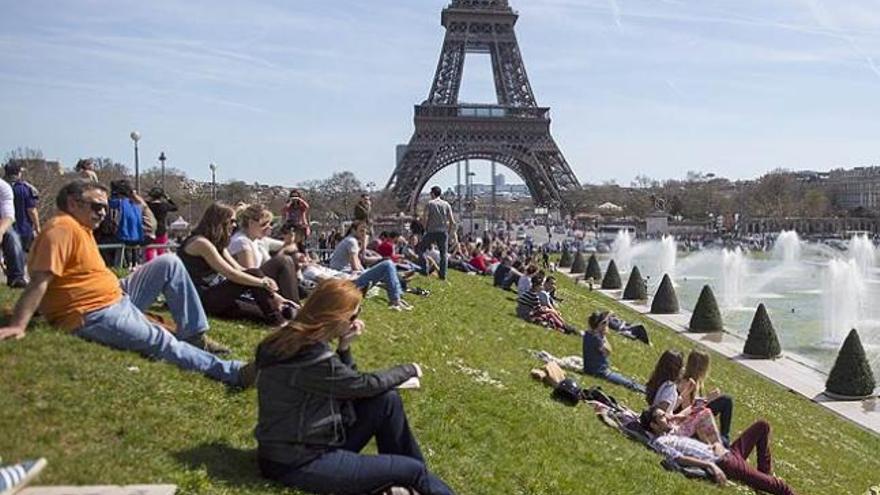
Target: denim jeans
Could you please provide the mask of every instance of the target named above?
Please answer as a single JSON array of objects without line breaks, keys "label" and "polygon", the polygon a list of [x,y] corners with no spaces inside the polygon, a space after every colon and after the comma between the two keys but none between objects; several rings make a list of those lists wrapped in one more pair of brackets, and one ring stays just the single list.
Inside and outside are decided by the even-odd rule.
[{"label": "denim jeans", "polygon": [[391,260],[384,260],[365,271],[361,273],[355,281],[355,283],[359,288],[363,288],[367,286],[371,283],[377,283],[381,282],[385,284],[388,299],[390,303],[394,304],[399,301],[403,292],[397,273],[396,265]]},{"label": "denim jeans", "polygon": [[[198,371],[210,377],[231,385],[239,385],[241,362],[223,360],[183,341],[206,331],[208,327],[207,319],[195,288],[179,258],[174,255],[163,255],[142,266],[133,274],[120,282],[125,294],[120,301],[112,305],[86,314],[84,324],[75,334],[79,337],[115,348],[137,352],[148,357],[160,359],[176,365],[185,370]],[[177,337],[146,317],[142,312],[155,302],[160,293],[164,295],[177,327]]]},{"label": "denim jeans", "polygon": [[602,378],[612,383],[623,386],[637,392],[644,394],[646,391],[645,386],[619,373],[607,369],[603,372],[596,373],[589,375]]},{"label": "denim jeans", "polygon": [[420,264],[427,270],[428,265],[424,254],[431,246],[431,244],[436,244],[440,252],[439,275],[440,279],[446,279],[448,267],[448,232],[427,232],[423,237],[417,247],[417,251],[420,258]]},{"label": "denim jeans", "polygon": [[[305,465],[293,468],[263,460],[259,462],[265,476],[285,484],[311,493],[344,495],[373,493],[392,486],[397,486],[413,488],[423,495],[450,495],[454,493],[444,482],[428,471],[419,447],[409,427],[401,399],[396,391],[390,391],[375,397],[354,401],[356,420],[354,424],[346,428],[346,443],[342,448],[329,451]],[[375,437],[378,455],[362,455],[358,453]]]},{"label": "denim jeans", "polygon": [[3,255],[6,265],[6,272],[7,284],[25,279],[25,255],[19,235],[11,226],[4,235],[2,239],[2,249]]}]

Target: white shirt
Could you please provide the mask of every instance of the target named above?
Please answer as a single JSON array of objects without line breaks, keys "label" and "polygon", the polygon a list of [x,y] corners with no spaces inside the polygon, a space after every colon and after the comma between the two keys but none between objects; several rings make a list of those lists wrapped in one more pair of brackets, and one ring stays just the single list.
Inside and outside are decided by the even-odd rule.
[{"label": "white shirt", "polygon": [[12,218],[14,222],[15,215],[14,204],[14,195],[13,190],[10,184],[4,180],[0,180],[0,218]]},{"label": "white shirt", "polygon": [[252,252],[256,262],[256,267],[259,267],[271,259],[271,256],[263,243],[259,243],[249,238],[243,232],[239,231],[231,237],[228,249],[229,253],[234,256],[246,250],[250,250]]},{"label": "white shirt", "polygon": [[672,460],[676,460],[683,456],[695,458],[703,461],[715,463],[720,459],[711,446],[696,439],[670,434],[664,434],[654,439],[652,443],[662,455]]},{"label": "white shirt", "polygon": [[660,404],[664,402],[668,404],[666,412],[673,413],[679,397],[676,384],[671,381],[666,381],[660,385],[656,393],[651,407],[659,407]]}]

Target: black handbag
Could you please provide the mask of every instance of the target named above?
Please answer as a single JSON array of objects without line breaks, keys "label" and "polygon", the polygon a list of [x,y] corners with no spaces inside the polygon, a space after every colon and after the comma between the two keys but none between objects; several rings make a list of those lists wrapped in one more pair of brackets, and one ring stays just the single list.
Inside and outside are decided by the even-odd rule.
[{"label": "black handbag", "polygon": [[556,400],[570,406],[576,406],[581,398],[581,388],[575,381],[569,378],[566,378],[558,384],[550,396],[555,400]]}]

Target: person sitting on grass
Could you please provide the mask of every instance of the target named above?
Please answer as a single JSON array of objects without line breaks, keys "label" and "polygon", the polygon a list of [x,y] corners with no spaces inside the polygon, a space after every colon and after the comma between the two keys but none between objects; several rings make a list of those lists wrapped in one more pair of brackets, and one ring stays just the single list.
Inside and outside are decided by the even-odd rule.
[{"label": "person sitting on grass", "polygon": [[[642,413],[640,420],[641,426],[650,433],[656,435],[652,442],[652,446],[668,459],[680,465],[698,467],[706,470],[719,485],[725,485],[728,479],[735,480],[755,490],[777,495],[795,495],[794,490],[784,481],[772,475],[772,459],[770,447],[771,426],[766,421],[760,420],[754,423],[748,428],[727,449],[720,443],[708,444],[696,439],[671,433],[675,426],[669,422],[667,412],[662,407],[652,407]],[[757,448],[757,469],[748,464],[747,460],[751,452]]]},{"label": "person sitting on grass", "polygon": [[501,286],[502,290],[507,291],[511,291],[514,284],[518,284],[523,274],[524,269],[523,267],[525,266],[521,260],[515,260],[511,266],[510,272],[505,279],[501,282]]},{"label": "person sitting on grass", "polygon": [[558,311],[557,304],[558,300],[556,297],[557,286],[555,277],[549,275],[545,280],[538,294],[540,303],[543,305]]},{"label": "person sitting on grass", "polygon": [[[532,288],[532,281],[534,276],[538,273],[537,265],[529,264],[525,270],[520,276],[517,282],[517,292],[520,297],[525,293],[529,292]],[[541,279],[543,282],[543,277]]]},{"label": "person sitting on grass", "polygon": [[538,293],[543,286],[544,280],[544,274],[540,272],[531,277],[531,288],[522,294],[517,299],[517,316],[529,322],[566,333],[577,333],[576,329],[566,323],[560,313],[552,308],[541,304]]},{"label": "person sitting on grass", "polygon": [[733,412],[733,399],[728,395],[724,395],[716,388],[704,396],[704,385],[708,376],[710,360],[709,355],[703,351],[693,350],[688,355],[684,372],[682,378],[677,385],[688,392],[681,394],[680,409],[685,409],[695,404],[699,399],[704,398],[708,408],[715,416],[719,416],[720,432],[723,442],[728,446]]},{"label": "person sitting on grass", "polygon": [[[16,304],[9,325],[0,329],[0,340],[24,337],[27,325],[38,308],[50,323],[81,338],[119,349],[135,351],[150,357],[167,361],[186,370],[198,371],[230,385],[247,387],[253,384],[254,367],[237,361],[228,361],[217,358],[212,352],[229,351],[204,336],[209,326],[198,294],[182,263],[174,255],[163,255],[139,267],[132,275],[121,281],[106,266],[100,254],[92,231],[102,222],[108,211],[108,193],[106,188],[98,183],[77,180],[61,187],[55,201],[59,213],[46,224],[34,243],[29,264],[32,279]],[[178,329],[175,336],[149,319],[144,313],[162,294]]]},{"label": "person sitting on grass", "polygon": [[[259,466],[263,476],[287,486],[317,494],[357,494],[374,493],[392,486],[409,487],[424,495],[444,495],[454,493],[444,482],[429,472],[419,446],[409,426],[400,396],[394,389],[405,381],[422,376],[418,364],[400,365],[380,372],[364,373],[357,370],[351,350],[351,343],[366,330],[364,322],[358,318],[361,310],[362,294],[355,285],[346,280],[329,280],[321,283],[307,300],[294,320],[265,339],[257,348],[258,423],[255,430]],[[375,437],[378,455],[367,455],[359,453]]]},{"label": "person sitting on grass", "polygon": [[652,407],[658,407],[670,414],[681,408],[682,394],[687,395],[696,385],[691,379],[681,383],[681,393],[679,388],[684,360],[681,353],[675,350],[666,350],[660,357],[646,385],[646,401]]},{"label": "person sitting on grass", "polygon": [[613,315],[609,312],[593,312],[588,319],[589,330],[583,334],[582,350],[584,373],[593,376],[604,379],[612,383],[623,386],[639,393],[645,393],[645,387],[633,379],[611,370],[609,357],[612,353],[612,349],[607,339],[608,325],[608,318]]},{"label": "person sitting on grass", "polygon": [[385,286],[389,302],[389,308],[398,311],[411,310],[412,306],[401,298],[404,292],[393,263],[389,260],[382,261],[365,271],[359,257],[362,243],[366,240],[367,230],[367,224],[360,221],[354,221],[349,228],[344,239],[338,244],[330,260],[329,267],[334,270],[350,273],[357,277],[357,286],[362,287],[382,282]]},{"label": "person sitting on grass", "polygon": [[[237,226],[234,209],[222,203],[215,202],[208,207],[191,235],[183,241],[177,253],[195,283],[205,309],[209,315],[227,318],[239,318],[246,317],[273,326],[283,325],[286,321],[282,314],[283,307],[296,307],[295,303],[286,299],[277,293],[279,288],[277,282],[257,268],[246,269],[235,260],[228,250],[230,239]],[[247,293],[251,296],[258,309],[254,311],[251,304],[244,297]]]},{"label": "person sitting on grass", "polygon": [[274,257],[270,252],[267,242],[267,237],[272,227],[272,212],[260,205],[250,205],[242,211],[240,216],[239,228],[231,238],[229,242],[228,251],[244,270],[257,269],[266,276],[271,278],[276,282],[281,297],[299,304],[298,275],[298,269],[294,256],[298,249],[293,240],[286,246],[281,240],[273,244],[278,248]]}]

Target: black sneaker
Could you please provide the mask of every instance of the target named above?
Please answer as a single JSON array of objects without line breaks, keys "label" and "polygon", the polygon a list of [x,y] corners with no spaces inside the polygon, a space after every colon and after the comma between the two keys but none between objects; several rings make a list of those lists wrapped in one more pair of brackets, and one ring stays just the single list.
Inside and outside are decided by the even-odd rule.
[{"label": "black sneaker", "polygon": [[239,379],[240,381],[239,386],[244,389],[253,387],[256,383],[258,372],[258,368],[254,362],[248,362],[239,369]]},{"label": "black sneaker", "polygon": [[28,284],[28,283],[25,279],[21,278],[13,280],[12,281],[8,283],[8,287],[15,289],[25,288]]}]

